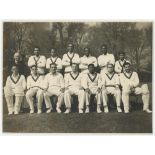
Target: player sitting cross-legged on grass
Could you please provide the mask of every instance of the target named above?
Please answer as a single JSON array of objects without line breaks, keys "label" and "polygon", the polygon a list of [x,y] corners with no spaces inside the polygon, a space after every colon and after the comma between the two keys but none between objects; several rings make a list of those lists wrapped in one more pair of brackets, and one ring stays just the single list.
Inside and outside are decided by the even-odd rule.
[{"label": "player sitting cross-legged on grass", "polygon": [[[114,95],[115,99],[116,99],[117,109],[118,112],[122,112],[120,105],[121,101],[121,92],[119,88],[120,82],[119,83],[119,78],[118,73],[117,75],[114,71],[114,65],[112,64],[107,64],[107,73],[106,73],[101,76],[102,80],[102,98],[104,107],[107,107],[108,98],[108,94],[110,94]],[[109,110],[105,111],[108,112],[108,111]]]},{"label": "player sitting cross-legged on grass", "polygon": [[72,95],[76,95],[78,96],[79,106],[79,113],[83,113],[84,104],[85,98],[85,94],[84,90],[82,86],[82,74],[79,73],[79,69],[78,66],[80,65],[73,63],[72,66],[72,72],[65,75],[65,90],[66,88],[64,96],[65,104],[67,109],[66,109],[65,113],[69,113],[71,110],[71,97]]},{"label": "player sitting cross-legged on grass", "polygon": [[129,95],[132,94],[138,95],[140,94],[142,95],[143,107],[143,111],[148,112],[146,113],[151,113],[151,111],[149,109],[149,100],[150,96],[148,86],[147,84],[143,84],[140,86],[139,82],[139,78],[137,73],[133,71],[132,72],[131,65],[129,62],[125,62],[123,66],[124,70],[123,68],[123,73],[120,74],[120,81],[122,88],[122,99],[124,106],[124,111],[125,113],[129,113]]},{"label": "player sitting cross-legged on grass", "polygon": [[[13,65],[11,69],[12,75],[8,76],[5,87],[4,88],[4,92],[7,104],[8,110],[8,115],[10,115],[14,113],[15,114],[19,114],[22,101],[23,101],[24,91],[26,88],[26,81],[24,76],[19,74],[19,73],[17,65]],[[15,97],[15,104],[12,102],[14,102],[13,99],[14,95]]]},{"label": "player sitting cross-legged on grass", "polygon": [[42,113],[42,109],[43,95],[43,78],[44,80],[43,76],[39,75],[37,71],[37,66],[33,65],[32,67],[31,65],[31,75],[28,76],[27,81],[27,88],[28,90],[26,94],[26,98],[28,103],[30,107],[30,112],[31,114],[34,113],[34,101],[33,97],[36,95],[37,100],[38,104],[37,106],[38,110],[38,114]]},{"label": "player sitting cross-legged on grass", "polygon": [[93,93],[94,94],[96,98],[97,102],[97,112],[100,112],[101,98],[101,78],[99,74],[95,72],[95,68],[94,64],[89,64],[88,67],[89,73],[84,75],[83,80],[83,86],[85,90],[86,102],[86,109],[85,113],[89,113],[89,109],[90,97]]}]

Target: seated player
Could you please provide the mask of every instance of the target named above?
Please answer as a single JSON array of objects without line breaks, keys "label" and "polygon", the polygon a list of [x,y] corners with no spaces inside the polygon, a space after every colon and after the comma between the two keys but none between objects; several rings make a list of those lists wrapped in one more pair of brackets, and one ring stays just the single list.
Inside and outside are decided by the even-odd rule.
[{"label": "seated player", "polygon": [[94,57],[90,55],[90,49],[87,47],[85,47],[84,50],[84,56],[80,58],[80,63],[79,68],[81,69],[81,73],[88,73],[88,65],[90,64],[94,64],[95,67],[97,67],[97,59]]},{"label": "seated player", "polygon": [[[23,101],[24,92],[26,88],[26,81],[24,76],[19,74],[19,71],[17,66],[15,65],[13,65],[11,69],[12,73],[12,75],[8,76],[7,79],[6,84],[4,88],[4,92],[7,104],[8,110],[8,115],[10,115],[14,113],[15,114],[19,114],[22,101]],[[15,103],[12,102],[14,102],[13,99],[14,95],[15,97]]]},{"label": "seated player", "polygon": [[56,95],[58,97],[57,106],[56,104],[56,109],[58,113],[61,113],[61,108],[60,110],[63,101],[65,88],[64,85],[64,80],[62,74],[61,74],[57,72],[56,73],[57,67],[55,63],[52,63],[50,66],[50,73],[48,73],[45,77],[44,82],[45,80],[44,86],[46,91],[44,93],[44,97],[46,106],[48,110],[47,109],[46,113],[50,113],[52,110],[53,109],[52,106],[50,99],[51,96]]},{"label": "seated player", "polygon": [[64,96],[65,104],[67,109],[66,109],[65,113],[69,113],[71,110],[71,97],[72,95],[76,95],[78,96],[79,106],[79,113],[83,113],[84,104],[85,98],[85,94],[84,90],[82,86],[82,74],[80,74],[78,70],[79,68],[78,69],[78,64],[73,63],[72,66],[72,71],[71,73],[67,73],[65,76],[65,92]]},{"label": "seated player", "polygon": [[33,65],[35,66],[31,66],[31,75],[28,76],[27,81],[27,90],[28,90],[26,94],[26,98],[28,103],[30,107],[30,114],[33,114],[34,112],[34,108],[33,97],[36,95],[38,105],[37,106],[38,110],[38,114],[42,113],[42,109],[43,95],[43,76],[39,75],[37,72],[37,66]]},{"label": "seated player", "polygon": [[69,43],[67,49],[67,53],[63,55],[62,64],[65,69],[64,73],[65,72],[66,73],[70,73],[72,71],[71,66],[72,63],[76,63],[79,64],[80,63],[80,59],[78,54],[74,52],[74,45],[71,43]]},{"label": "seated player", "polygon": [[119,83],[119,78],[118,73],[117,75],[114,71],[114,65],[112,64],[107,64],[107,73],[106,73],[101,76],[102,80],[102,97],[103,103],[105,110],[105,112],[108,112],[109,111],[107,105],[108,100],[108,96],[106,95],[110,94],[114,95],[114,96],[116,100],[117,110],[118,112],[122,112],[120,105],[121,103],[121,92],[119,88],[120,82]]},{"label": "seated player", "polygon": [[50,70],[48,69],[50,69],[50,65],[51,63],[55,63],[57,66],[57,72],[60,72],[61,74],[62,68],[62,63],[61,58],[58,57],[56,52],[54,48],[52,48],[51,51],[51,57],[47,59],[46,64],[46,69]]},{"label": "seated player", "polygon": [[94,94],[96,98],[97,102],[97,112],[100,112],[101,100],[101,78],[99,74],[95,72],[95,68],[94,64],[89,64],[88,67],[89,73],[84,75],[83,80],[82,78],[83,82],[83,86],[85,90],[86,102],[86,109],[85,113],[89,113],[89,109],[90,97],[93,93]]},{"label": "seated player", "polygon": [[147,84],[143,84],[140,86],[138,74],[135,72],[131,70],[131,64],[128,62],[126,62],[123,66],[124,69],[123,73],[120,74],[120,81],[122,88],[122,99],[124,106],[124,111],[125,113],[129,113],[129,95],[132,94],[138,95],[140,94],[142,95],[143,107],[143,111],[148,112],[146,113],[151,113],[151,110],[149,110],[149,95],[150,97],[148,86]]},{"label": "seated player", "polygon": [[38,72],[40,75],[44,75],[45,73],[46,60],[45,56],[41,55],[40,54],[40,48],[39,47],[35,47],[34,50],[34,54],[32,57],[31,55],[28,61],[28,65],[31,69],[31,66],[36,65],[38,70]]},{"label": "seated player", "polygon": [[120,53],[119,51],[119,61],[118,59],[115,63],[115,71],[118,75],[119,74],[123,72],[123,67],[124,63],[128,60],[125,59],[125,53],[121,51]]}]

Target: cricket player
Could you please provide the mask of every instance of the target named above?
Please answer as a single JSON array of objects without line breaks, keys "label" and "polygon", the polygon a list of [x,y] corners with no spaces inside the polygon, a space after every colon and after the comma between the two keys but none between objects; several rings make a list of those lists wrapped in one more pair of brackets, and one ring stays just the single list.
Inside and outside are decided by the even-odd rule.
[{"label": "cricket player", "polygon": [[124,72],[120,74],[120,81],[122,88],[122,99],[124,106],[124,111],[125,113],[129,113],[129,95],[132,94],[138,95],[140,94],[142,95],[143,107],[143,111],[148,112],[146,113],[151,113],[151,110],[149,110],[149,95],[150,97],[148,86],[147,84],[143,84],[140,86],[139,82],[139,78],[137,73],[131,70],[131,64],[128,62],[127,62],[123,65],[124,71]]},{"label": "cricket player", "polygon": [[104,108],[104,110],[107,114],[108,110],[109,112],[107,104],[108,100],[108,96],[106,95],[110,94],[114,95],[114,96],[116,100],[117,110],[118,112],[122,112],[120,105],[121,103],[121,92],[119,88],[120,83],[118,73],[117,75],[114,71],[114,65],[112,64],[107,64],[107,73],[105,73],[105,74],[101,76],[102,80],[102,97]]},{"label": "cricket player", "polygon": [[63,55],[62,64],[65,69],[65,73],[70,73],[72,71],[71,67],[72,63],[75,63],[80,64],[80,59],[78,54],[74,52],[74,45],[71,43],[69,43],[67,49],[68,50],[66,54]]},{"label": "cricket player", "polygon": [[28,90],[26,94],[26,98],[28,103],[30,107],[30,114],[33,114],[34,112],[34,104],[33,97],[36,95],[38,105],[37,103],[38,112],[36,113],[40,114],[42,113],[42,109],[43,95],[43,78],[44,80],[43,76],[39,75],[37,71],[37,66],[35,65],[33,66],[31,66],[31,75],[28,76],[27,81],[27,90]]},{"label": "cricket player", "polygon": [[45,89],[44,96],[45,102],[47,109],[46,113],[50,113],[52,110],[53,109],[52,106],[50,99],[51,96],[56,95],[58,98],[56,109],[58,113],[61,113],[61,108],[60,110],[64,97],[64,90],[65,92],[64,80],[62,74],[61,74],[57,72],[56,73],[57,67],[58,66],[54,63],[53,62],[50,66],[50,73],[48,73],[45,77],[44,81],[45,81],[44,85]]},{"label": "cricket player", "polygon": [[118,75],[119,74],[123,72],[123,67],[124,63],[128,60],[125,59],[125,54],[122,50],[120,53],[119,51],[119,61],[118,59],[115,63],[115,71]]},{"label": "cricket player", "polygon": [[89,64],[88,67],[89,73],[84,75],[83,80],[82,78],[83,82],[83,86],[85,90],[86,102],[86,109],[85,113],[89,113],[89,107],[90,97],[93,93],[95,95],[97,102],[97,112],[100,113],[101,99],[101,78],[99,74],[95,72],[95,68],[94,64]]},{"label": "cricket player", "polygon": [[47,59],[46,65],[46,69],[50,70],[48,69],[50,69],[50,64],[55,63],[57,66],[57,72],[60,72],[61,74],[62,68],[62,62],[61,58],[58,57],[55,49],[53,47],[51,50],[51,57]]},{"label": "cricket player", "polygon": [[107,52],[107,45],[103,44],[101,47],[101,51],[100,49],[101,53],[104,53],[98,57],[98,64],[101,70],[101,74],[108,72],[107,71],[107,64],[110,63],[114,65],[115,64],[115,60],[114,55]]},{"label": "cricket player", "polygon": [[[10,115],[14,113],[15,114],[19,114],[22,101],[23,101],[24,92],[26,88],[26,81],[24,76],[19,74],[19,71],[17,65],[13,65],[11,69],[12,73],[12,75],[8,76],[7,79],[6,84],[4,88],[4,94],[5,96],[8,109],[8,115]],[[12,102],[14,102],[13,100],[13,96],[15,96],[15,103]]]},{"label": "cricket player", "polygon": [[80,58],[80,63],[79,67],[81,71],[81,73],[85,73],[83,74],[88,73],[88,65],[90,64],[94,64],[95,67],[97,67],[97,59],[95,57],[91,56],[90,51],[91,50],[87,47],[85,47],[84,50],[84,56]]},{"label": "cricket player", "polygon": [[44,75],[45,74],[46,60],[45,56],[40,55],[40,48],[39,47],[35,47],[34,50],[34,54],[32,57],[31,55],[28,61],[28,65],[30,68],[34,65],[36,65],[38,70],[38,72],[40,75]]},{"label": "cricket player", "polygon": [[80,74],[78,70],[79,65],[74,63],[72,63],[72,72],[66,74],[65,77],[65,90],[64,99],[66,107],[66,109],[65,113],[69,113],[71,110],[71,97],[72,95],[76,95],[78,96],[79,106],[79,113],[83,113],[85,97],[85,92],[83,87],[82,86],[82,74]]}]

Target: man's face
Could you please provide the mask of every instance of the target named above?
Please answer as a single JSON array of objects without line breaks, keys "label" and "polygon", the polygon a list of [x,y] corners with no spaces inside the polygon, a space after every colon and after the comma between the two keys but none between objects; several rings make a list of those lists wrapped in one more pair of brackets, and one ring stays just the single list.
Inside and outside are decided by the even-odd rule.
[{"label": "man's face", "polygon": [[120,60],[124,60],[125,56],[124,54],[120,54],[119,57]]},{"label": "man's face", "polygon": [[90,73],[94,73],[95,71],[95,67],[91,65],[91,67],[90,65],[88,69]]},{"label": "man's face", "polygon": [[37,66],[36,68],[35,66],[31,68],[32,73],[35,75],[37,74]]},{"label": "man's face", "polygon": [[20,55],[18,54],[16,54],[14,58],[16,60],[14,61],[19,61],[20,59]]},{"label": "man's face", "polygon": [[112,73],[114,70],[114,69],[113,65],[107,65],[107,69],[108,73]]},{"label": "man's face", "polygon": [[106,46],[102,46],[101,48],[101,52],[104,54],[107,54],[107,50]]},{"label": "man's face", "polygon": [[72,44],[68,44],[67,50],[69,51],[67,52],[73,52],[74,47],[73,46]]},{"label": "man's face", "polygon": [[54,57],[56,56],[56,52],[55,49],[51,49],[51,56]]},{"label": "man's face", "polygon": [[90,49],[86,48],[84,50],[84,56],[85,54],[88,58],[89,54],[89,50]]},{"label": "man's face", "polygon": [[56,69],[57,69],[56,65],[52,64],[54,65],[51,65],[50,69],[51,73],[56,73]]},{"label": "man's face", "polygon": [[18,70],[17,66],[13,66],[11,70],[13,74],[17,75],[18,74]]},{"label": "man's face", "polygon": [[78,65],[76,64],[72,64],[72,70],[73,72],[77,72],[78,70]]},{"label": "man's face", "polygon": [[39,48],[34,48],[34,55],[39,56],[40,51]]},{"label": "man's face", "polygon": [[131,71],[131,65],[128,64],[124,66],[125,71],[128,73]]}]

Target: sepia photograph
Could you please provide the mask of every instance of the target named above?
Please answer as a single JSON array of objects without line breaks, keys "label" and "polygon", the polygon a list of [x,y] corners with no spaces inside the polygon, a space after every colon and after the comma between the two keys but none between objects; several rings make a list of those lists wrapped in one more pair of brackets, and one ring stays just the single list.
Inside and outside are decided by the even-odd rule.
[{"label": "sepia photograph", "polygon": [[153,130],[152,119],[152,111],[153,107],[152,96],[152,60],[153,22],[135,21],[94,21],[90,22],[86,21],[37,21],[3,21],[3,73],[2,108],[3,118],[2,127],[3,133],[97,133],[129,133],[152,134]]}]

